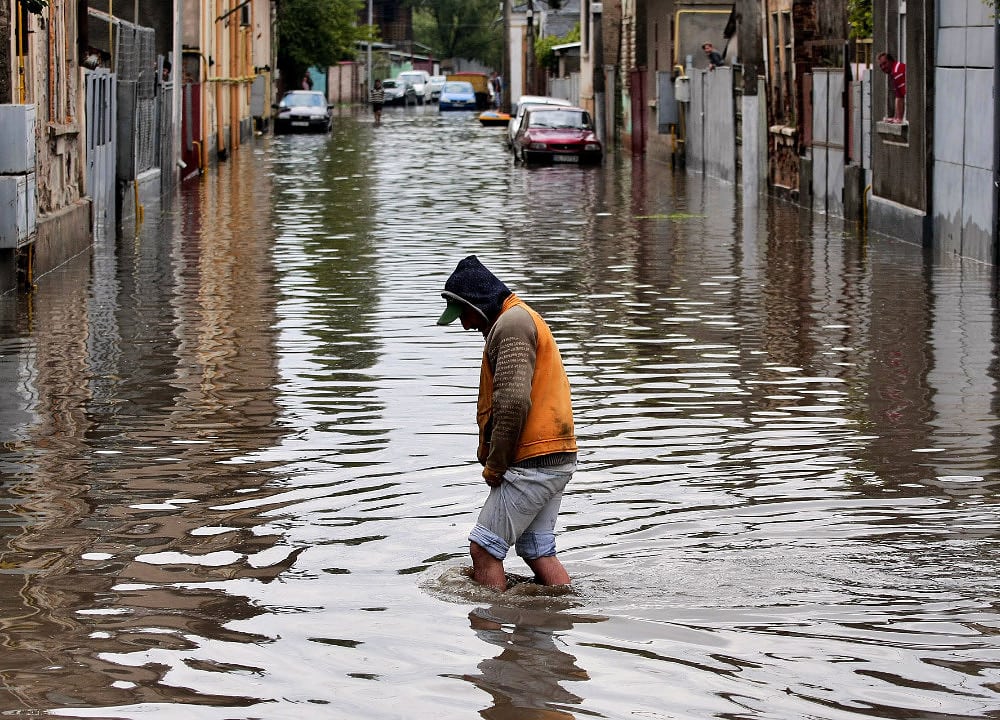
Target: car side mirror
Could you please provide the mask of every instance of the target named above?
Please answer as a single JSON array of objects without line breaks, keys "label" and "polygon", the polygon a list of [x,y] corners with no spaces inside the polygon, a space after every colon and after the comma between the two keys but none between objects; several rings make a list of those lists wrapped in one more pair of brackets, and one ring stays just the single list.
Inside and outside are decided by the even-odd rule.
[{"label": "car side mirror", "polygon": [[273,104],[271,105],[272,109],[279,109],[280,106],[277,104]]}]

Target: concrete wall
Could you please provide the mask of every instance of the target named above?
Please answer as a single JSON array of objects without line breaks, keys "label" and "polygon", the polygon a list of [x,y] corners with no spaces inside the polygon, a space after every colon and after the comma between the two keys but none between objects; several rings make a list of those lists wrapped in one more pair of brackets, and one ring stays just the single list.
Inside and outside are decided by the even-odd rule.
[{"label": "concrete wall", "polygon": [[978,0],[954,0],[941,4],[938,17],[934,84],[936,95],[934,119],[933,214],[932,223],[936,248],[943,253],[951,253],[992,263],[995,257],[996,230],[993,226],[994,208],[993,180],[995,115],[993,102],[995,23],[987,6]]},{"label": "concrete wall", "polygon": [[34,247],[33,275],[36,280],[78,254],[91,250],[91,208],[89,199],[82,199],[49,214],[39,222]]}]

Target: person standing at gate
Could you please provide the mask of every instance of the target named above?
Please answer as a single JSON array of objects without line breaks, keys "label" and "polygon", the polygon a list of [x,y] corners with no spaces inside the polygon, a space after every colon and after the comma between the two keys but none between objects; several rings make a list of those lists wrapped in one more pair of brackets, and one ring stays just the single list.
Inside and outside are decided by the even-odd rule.
[{"label": "person standing at gate", "polygon": [[894,115],[890,118],[885,118],[884,122],[895,123],[904,123],[906,86],[906,67],[904,63],[898,62],[892,54],[885,52],[880,52],[877,57],[877,62],[881,71],[889,75],[892,83],[894,98]]},{"label": "person standing at gate", "polygon": [[709,66],[709,70],[713,72],[716,67],[722,66],[724,62],[722,56],[714,49],[714,45],[710,42],[706,42],[701,46],[708,60]]},{"label": "person standing at gate", "polygon": [[503,81],[501,76],[495,71],[491,73],[489,81],[490,86],[492,90],[492,102],[494,109],[498,110],[502,107],[503,87]]}]

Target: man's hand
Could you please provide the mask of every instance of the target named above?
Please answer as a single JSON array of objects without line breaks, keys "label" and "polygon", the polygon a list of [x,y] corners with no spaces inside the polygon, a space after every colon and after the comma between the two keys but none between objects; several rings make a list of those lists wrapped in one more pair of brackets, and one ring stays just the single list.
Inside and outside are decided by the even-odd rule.
[{"label": "man's hand", "polygon": [[485,467],[482,474],[485,481],[490,487],[497,487],[501,485],[503,478],[503,473],[498,473],[488,467]]}]

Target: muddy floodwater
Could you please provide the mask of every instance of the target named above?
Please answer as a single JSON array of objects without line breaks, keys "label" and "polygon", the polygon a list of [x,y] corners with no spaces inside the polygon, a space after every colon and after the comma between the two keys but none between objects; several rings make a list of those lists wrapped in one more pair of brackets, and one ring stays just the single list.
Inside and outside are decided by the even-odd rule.
[{"label": "muddy floodwater", "polygon": [[[746,202],[732,186],[612,153],[600,167],[523,168],[512,163],[499,130],[429,108],[388,109],[380,129],[365,114],[338,116],[331,136],[255,137],[212,173],[190,181],[162,209],[146,208],[146,223],[42,278],[33,294],[0,301],[0,716],[201,720],[412,719],[933,719],[1000,718],[1000,463],[997,310],[992,268],[925,253],[778,201]],[[487,490],[476,462],[475,400],[483,338],[437,324],[444,281],[461,258],[472,252],[547,318],[560,345],[573,390],[581,463],[564,499],[556,541],[574,584],[568,594],[522,582],[503,595],[479,588],[466,578],[468,534]],[[512,554],[508,572],[528,572]]]}]

